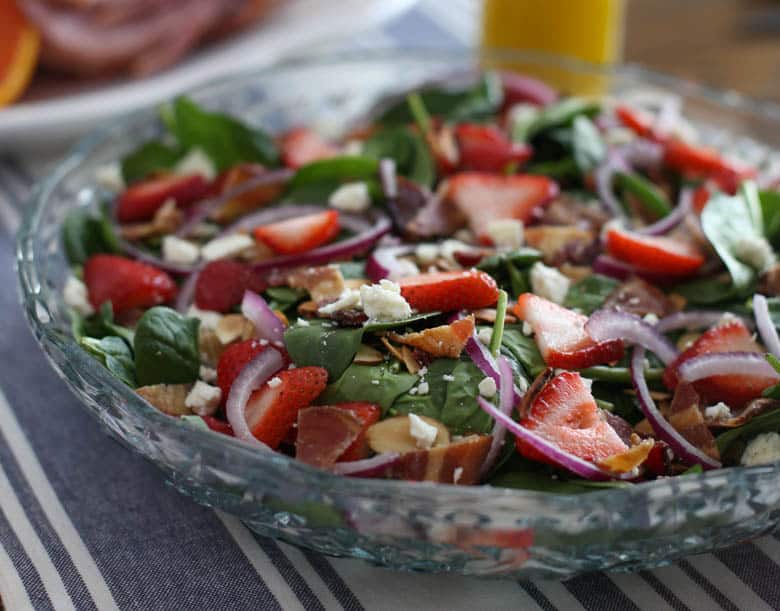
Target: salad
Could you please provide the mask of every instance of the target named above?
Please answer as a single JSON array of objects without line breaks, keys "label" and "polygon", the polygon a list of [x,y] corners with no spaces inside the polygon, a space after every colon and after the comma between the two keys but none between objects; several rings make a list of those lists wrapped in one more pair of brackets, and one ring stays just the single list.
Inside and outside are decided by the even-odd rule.
[{"label": "salad", "polygon": [[364,119],[338,138],[326,138],[309,125],[274,134],[181,97],[160,109],[164,133],[96,174],[105,199],[101,210],[74,209],[63,222],[63,241],[72,272],[63,289],[78,344],[156,409],[171,417],[344,476],[404,479],[460,485],[480,484],[571,493],[738,465],[780,461],[780,269],[775,250],[780,243],[780,182],[775,168],[742,160],[703,145],[674,97],[657,95],[596,99],[562,95],[542,82],[514,73],[486,72],[468,85],[437,84],[384,100]]}]

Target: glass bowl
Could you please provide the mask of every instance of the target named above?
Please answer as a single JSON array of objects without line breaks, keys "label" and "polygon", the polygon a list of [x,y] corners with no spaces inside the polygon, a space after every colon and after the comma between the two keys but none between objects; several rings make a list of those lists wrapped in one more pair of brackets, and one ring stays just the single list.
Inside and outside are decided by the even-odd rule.
[{"label": "glass bowl", "polygon": [[[356,557],[398,569],[526,578],[567,577],[589,570],[646,568],[661,565],[681,556],[729,545],[768,532],[780,521],[780,465],[726,469],[574,496],[507,489],[336,477],[280,455],[265,453],[234,439],[194,428],[152,408],[78,347],[70,337],[66,308],[60,293],[68,270],[58,232],[65,213],[75,206],[96,206],[102,195],[94,180],[95,170],[159,133],[161,127],[154,108],[134,114],[86,138],[36,187],[18,238],[17,262],[24,310],[34,333],[56,371],[111,435],[158,466],[177,489],[201,503],[240,517],[253,531],[328,554]],[[192,92],[195,99],[276,130],[311,122],[327,132],[337,132],[364,115],[380,98],[445,76],[474,74],[478,61],[470,52],[402,51],[398,49],[284,62],[262,71],[231,78]],[[706,141],[756,159],[769,158],[780,143],[780,113],[777,108],[628,66],[602,71],[576,63],[518,54],[499,57],[572,83],[597,80],[604,90],[618,95],[649,88],[678,95]]]}]

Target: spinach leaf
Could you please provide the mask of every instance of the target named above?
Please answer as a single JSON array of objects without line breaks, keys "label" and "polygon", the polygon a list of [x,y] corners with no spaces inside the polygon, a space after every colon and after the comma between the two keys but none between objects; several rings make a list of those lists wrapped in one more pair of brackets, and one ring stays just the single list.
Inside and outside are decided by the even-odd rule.
[{"label": "spinach leaf", "polygon": [[458,361],[454,359],[441,358],[433,361],[429,364],[425,379],[429,385],[429,392],[425,395],[404,393],[392,405],[393,412],[400,414],[407,414],[411,413],[440,420],[442,409],[445,403],[448,389],[448,382],[442,377],[451,375]]},{"label": "spinach leaf", "polygon": [[[624,366],[611,366],[601,365],[587,368],[580,370],[580,374],[584,377],[602,382],[614,384],[627,385],[631,385],[631,373],[629,368]],[[660,382],[663,374],[664,368],[651,367],[645,370],[645,377],[648,383],[656,382]]]},{"label": "spinach leaf", "polygon": [[97,338],[98,339],[108,336],[116,336],[122,338],[128,345],[128,347],[132,347],[134,340],[134,334],[133,330],[123,327],[114,322],[113,310],[110,302],[105,302],[98,312],[87,318],[81,316],[74,312],[72,314],[72,329],[74,337],[79,340],[85,337]]},{"label": "spinach leaf", "polygon": [[598,274],[593,274],[573,284],[567,293],[564,303],[565,307],[579,309],[586,314],[590,314],[601,307],[612,292],[619,286],[619,282],[609,277]]},{"label": "spinach leaf", "polygon": [[364,154],[375,159],[391,158],[395,161],[398,173],[412,180],[421,185],[432,187],[436,177],[436,168],[435,163],[428,147],[420,135],[405,127],[387,127],[376,132],[365,141],[363,150]]},{"label": "spinach leaf", "polygon": [[429,312],[425,313],[416,314],[406,319],[393,321],[384,321],[368,322],[363,326],[363,330],[367,332],[378,332],[401,328],[412,325],[423,320],[427,320],[440,315],[440,312]]},{"label": "spinach leaf", "polygon": [[119,251],[119,244],[110,221],[105,213],[98,216],[83,208],[78,208],[70,211],[65,218],[62,225],[62,238],[67,258],[71,265],[81,265],[92,255],[100,253],[113,253]]},{"label": "spinach leaf", "polygon": [[171,168],[183,157],[186,151],[178,145],[170,145],[158,140],[154,140],[143,144],[121,160],[121,171],[125,183],[129,184],[145,178],[155,171]]},{"label": "spinach leaf", "polygon": [[597,401],[610,404],[607,406],[601,406],[616,415],[620,416],[632,425],[640,421],[644,416],[639,407],[638,402],[635,396],[630,395],[625,392],[626,387],[600,382],[594,382],[591,389],[594,397]]},{"label": "spinach leaf", "polygon": [[702,230],[729,271],[735,291],[740,292],[751,286],[755,279],[755,270],[736,256],[737,246],[741,240],[753,238],[762,239],[763,235],[759,228],[757,218],[760,214],[748,193],[743,192],[734,197],[719,193],[712,196],[702,212],[701,217]]},{"label": "spinach leaf", "polygon": [[617,183],[625,192],[630,193],[636,197],[647,212],[657,218],[661,218],[671,213],[672,207],[666,195],[651,181],[636,173],[620,172],[616,175]]},{"label": "spinach leaf", "polygon": [[575,178],[580,175],[580,170],[578,165],[574,158],[570,157],[566,157],[562,159],[546,161],[535,163],[526,167],[524,171],[529,174],[543,175],[559,181]]},{"label": "spinach leaf", "polygon": [[165,110],[164,119],[182,149],[187,150],[198,147],[202,149],[214,163],[218,170],[224,170],[240,162],[256,162],[269,166],[279,165],[279,153],[272,137],[259,128],[248,126],[236,119],[225,114],[208,112],[186,97],[179,97]]},{"label": "spinach leaf", "polygon": [[[447,90],[440,88],[427,88],[419,92],[421,101],[430,114],[452,122],[475,121],[491,117],[500,106],[503,100],[503,90],[499,75],[493,72],[486,72],[474,86],[458,91]],[[379,116],[378,122],[387,125],[405,125],[415,121],[404,96]]]},{"label": "spinach leaf", "polygon": [[523,334],[521,325],[506,325],[504,331],[501,348],[501,353],[513,360],[519,362],[523,367],[530,378],[534,378],[545,369],[546,366],[533,337],[529,337]]},{"label": "spinach leaf", "polygon": [[399,396],[405,393],[419,381],[418,376],[405,372],[400,371],[398,366],[388,363],[383,363],[374,366],[351,364],[344,372],[339,379],[328,386],[318,399],[318,404],[327,404],[349,402],[357,400],[374,403],[380,406],[385,414]]},{"label": "spinach leaf", "polygon": [[597,113],[599,109],[599,105],[595,102],[576,97],[569,97],[542,109],[532,124],[527,127],[526,132],[526,137],[530,140],[545,131],[559,127],[571,124],[575,118],[581,115],[591,116]]},{"label": "spinach leaf", "polygon": [[295,364],[299,366],[317,366],[325,368],[328,372],[330,381],[337,380],[352,362],[362,340],[363,328],[339,328],[326,321],[312,320],[307,326],[297,325],[290,326],[285,333],[284,340],[288,353]]},{"label": "spinach leaf", "polygon": [[685,297],[689,303],[699,305],[709,305],[720,304],[747,296],[754,293],[755,277],[751,279],[750,283],[744,287],[737,287],[732,281],[717,278],[705,278],[688,282],[674,287],[674,291]]},{"label": "spinach leaf", "polygon": [[[775,399],[780,399],[780,384],[776,384],[772,386],[765,389],[761,394],[765,397]],[[770,365],[780,374],[780,360],[771,353],[767,353],[766,358]]]},{"label": "spinach leaf", "polygon": [[721,455],[725,454],[734,443],[747,437],[751,437],[764,432],[780,432],[780,409],[774,410],[757,416],[742,426],[728,430],[722,433],[716,437],[716,444]]},{"label": "spinach leaf", "polygon": [[199,375],[200,359],[198,344],[198,333],[199,321],[194,318],[187,318],[170,308],[162,306],[157,306],[146,311],[139,321],[135,333],[134,342],[135,362],[138,382],[141,386],[162,383],[187,383],[196,381]]},{"label": "spinach leaf", "polygon": [[131,349],[122,338],[114,336],[106,336],[100,339],[89,337],[82,337],[78,343],[91,355],[104,365],[113,375],[132,388],[136,388],[135,366]]},{"label": "spinach leaf", "polygon": [[378,170],[378,161],[368,156],[342,156],[334,158],[316,161],[303,166],[299,169],[291,180],[284,195],[284,200],[288,202],[325,202],[331,193],[343,183],[351,181],[367,181],[371,191],[371,184],[377,182]]},{"label": "spinach leaf", "polygon": [[265,297],[268,302],[270,309],[275,310],[286,311],[293,307],[306,298],[307,294],[306,290],[281,286],[279,287],[268,287],[265,292]]},{"label": "spinach leaf", "polygon": [[765,237],[777,248],[780,243],[780,192],[774,191],[761,191],[759,194],[760,207],[761,206]]},{"label": "spinach leaf", "polygon": [[574,119],[571,132],[571,143],[573,159],[582,174],[587,174],[602,162],[606,155],[607,149],[606,145],[598,130],[591,120],[586,115],[580,114]]},{"label": "spinach leaf", "polygon": [[527,271],[533,263],[541,259],[541,253],[531,248],[521,248],[516,250],[487,257],[478,264],[477,268],[488,273],[496,280],[497,284],[506,290],[514,299],[529,289],[527,275]]}]

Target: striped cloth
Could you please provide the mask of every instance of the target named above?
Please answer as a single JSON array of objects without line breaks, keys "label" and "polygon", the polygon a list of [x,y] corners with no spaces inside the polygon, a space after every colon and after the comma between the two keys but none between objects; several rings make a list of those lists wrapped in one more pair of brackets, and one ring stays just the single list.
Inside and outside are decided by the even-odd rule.
[{"label": "striped cloth", "polygon": [[[563,582],[490,581],[447,575],[406,574],[372,567],[354,559],[332,559],[252,534],[236,518],[198,506],[165,485],[156,469],[107,438],[49,367],[27,329],[17,303],[12,258],[12,236],[31,185],[47,169],[38,159],[0,158],[0,286],[7,287],[0,294],[0,394],[0,595],[7,609],[142,609],[407,609],[621,609],[761,610],[780,608],[780,540],[774,535],[714,553],[691,557],[672,566],[636,574],[591,574]],[[475,6],[473,0],[431,0],[365,39],[375,44],[450,45],[474,40]]]}]

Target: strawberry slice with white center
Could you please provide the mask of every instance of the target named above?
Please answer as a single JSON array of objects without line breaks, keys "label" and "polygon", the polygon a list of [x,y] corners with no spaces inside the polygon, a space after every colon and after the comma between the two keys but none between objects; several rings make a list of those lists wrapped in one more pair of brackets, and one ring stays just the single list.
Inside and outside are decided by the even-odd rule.
[{"label": "strawberry slice with white center", "polygon": [[310,405],[327,386],[328,372],[322,367],[300,367],[279,372],[262,387],[253,393],[246,405],[245,416],[248,427],[255,437],[273,449],[277,448],[293,426],[297,419],[300,410]]},{"label": "strawberry slice with white center", "polygon": [[516,219],[528,224],[536,211],[553,200],[559,193],[558,185],[548,177],[532,175],[516,175],[504,176],[490,173],[474,172],[463,172],[452,176],[448,181],[447,197],[465,217],[470,228],[483,243],[487,244],[491,243],[487,230],[489,222],[500,219]]},{"label": "strawberry slice with white center", "polygon": [[670,277],[677,279],[694,274],[703,264],[705,260],[700,251],[692,244],[688,242],[664,236],[651,236],[641,235],[631,231],[612,228],[607,231],[606,238],[606,249],[610,255],[624,262],[631,264],[638,270],[659,278]]},{"label": "strawberry slice with white center", "polygon": [[537,345],[546,364],[552,368],[579,369],[615,361],[623,357],[624,350],[623,343],[618,340],[597,342],[585,331],[586,316],[577,313],[531,293],[524,293],[519,298],[513,310],[519,318],[528,323],[534,332]]},{"label": "strawberry slice with white center", "polygon": [[[715,326],[707,331],[667,366],[663,378],[664,384],[672,390],[678,386],[678,373],[680,365],[691,358],[704,354],[730,352],[741,352],[764,353],[748,328],[738,319]],[[737,375],[711,376],[692,384],[706,405],[722,401],[735,409],[739,408],[749,401],[761,396],[762,391],[775,383],[775,379]]]},{"label": "strawberry slice with white center", "polygon": [[338,210],[327,210],[320,213],[316,213],[277,222],[255,228],[254,235],[256,239],[263,242],[279,254],[299,254],[316,248],[332,240],[338,235],[340,227]]},{"label": "strawberry slice with white center", "polygon": [[[548,381],[535,397],[520,424],[545,439],[555,444],[561,449],[584,460],[595,462],[623,453],[629,449],[606,419],[604,413],[597,405],[588,386],[581,376],[575,372],[563,372]],[[527,458],[544,462],[550,462],[534,449],[517,438],[516,443],[518,451]]]}]

